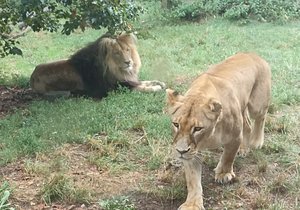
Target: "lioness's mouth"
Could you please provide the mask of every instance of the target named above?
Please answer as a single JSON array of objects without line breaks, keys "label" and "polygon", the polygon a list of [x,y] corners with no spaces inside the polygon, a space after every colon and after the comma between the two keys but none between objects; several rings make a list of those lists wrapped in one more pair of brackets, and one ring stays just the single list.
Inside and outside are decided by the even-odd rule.
[{"label": "lioness's mouth", "polygon": [[177,158],[180,160],[185,161],[193,159],[193,156],[187,156],[189,157],[181,155]]}]

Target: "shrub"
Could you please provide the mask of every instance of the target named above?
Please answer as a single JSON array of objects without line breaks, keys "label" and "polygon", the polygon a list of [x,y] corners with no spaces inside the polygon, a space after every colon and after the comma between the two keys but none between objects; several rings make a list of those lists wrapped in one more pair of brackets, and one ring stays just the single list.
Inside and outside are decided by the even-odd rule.
[{"label": "shrub", "polygon": [[285,21],[297,19],[300,17],[300,2],[291,0],[202,0],[198,1],[194,1],[193,3],[185,3],[177,4],[177,7],[172,10],[171,17],[174,18],[188,20],[197,20],[200,18],[211,16],[221,16],[227,19],[232,20],[251,19],[255,19],[261,21]]},{"label": "shrub", "polygon": [[207,10],[206,12],[205,6],[202,1],[201,1],[190,4],[185,3],[180,4],[175,8],[171,14],[171,17],[177,18],[185,20],[197,20],[202,18],[208,15]]}]

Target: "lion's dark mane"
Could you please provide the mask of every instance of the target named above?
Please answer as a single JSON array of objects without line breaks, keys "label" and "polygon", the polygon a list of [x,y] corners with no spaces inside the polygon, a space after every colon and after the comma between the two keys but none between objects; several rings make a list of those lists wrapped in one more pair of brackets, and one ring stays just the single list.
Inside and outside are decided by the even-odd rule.
[{"label": "lion's dark mane", "polygon": [[81,77],[83,81],[85,86],[85,91],[81,94],[87,95],[93,97],[101,98],[106,96],[109,91],[117,89],[119,85],[127,87],[131,89],[137,86],[140,83],[137,81],[117,81],[114,75],[113,76],[104,64],[106,55],[108,51],[104,49],[100,49],[100,43],[103,38],[114,38],[109,35],[103,35],[95,41],[90,43],[85,47],[79,50],[70,57],[69,61],[73,67],[74,67]]}]

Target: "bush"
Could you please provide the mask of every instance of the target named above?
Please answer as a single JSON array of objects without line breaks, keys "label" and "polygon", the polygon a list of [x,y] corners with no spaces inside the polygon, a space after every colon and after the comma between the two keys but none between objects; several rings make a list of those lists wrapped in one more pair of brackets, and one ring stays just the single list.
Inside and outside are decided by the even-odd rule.
[{"label": "bush", "polygon": [[226,18],[230,20],[253,19],[261,21],[286,21],[290,20],[299,19],[300,15],[300,2],[292,0],[199,0],[192,3],[183,3],[184,1],[172,10],[171,17],[174,18],[186,20],[197,20],[204,17],[213,16],[221,16]]},{"label": "bush", "polygon": [[178,4],[178,5],[173,11],[171,14],[171,17],[177,18],[185,20],[197,20],[203,18],[208,15],[208,13],[205,8],[205,6],[201,0],[200,2],[196,2],[191,4],[184,3],[186,4]]}]

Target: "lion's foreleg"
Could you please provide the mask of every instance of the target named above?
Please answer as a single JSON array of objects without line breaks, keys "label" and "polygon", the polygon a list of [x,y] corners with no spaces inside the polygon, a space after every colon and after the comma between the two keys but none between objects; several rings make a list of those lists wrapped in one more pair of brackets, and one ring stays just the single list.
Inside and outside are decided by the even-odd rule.
[{"label": "lion's foreleg", "polygon": [[192,161],[188,161],[184,162],[184,167],[187,186],[188,193],[186,201],[179,208],[179,210],[202,210],[204,209],[203,202],[203,194],[201,180],[201,175],[202,169],[201,164],[198,160],[194,160]]},{"label": "lion's foreleg", "polygon": [[143,92],[154,92],[159,91],[165,89],[166,86],[165,83],[158,81],[154,80],[152,81],[140,81],[140,83],[135,87],[134,88],[135,90]]}]

